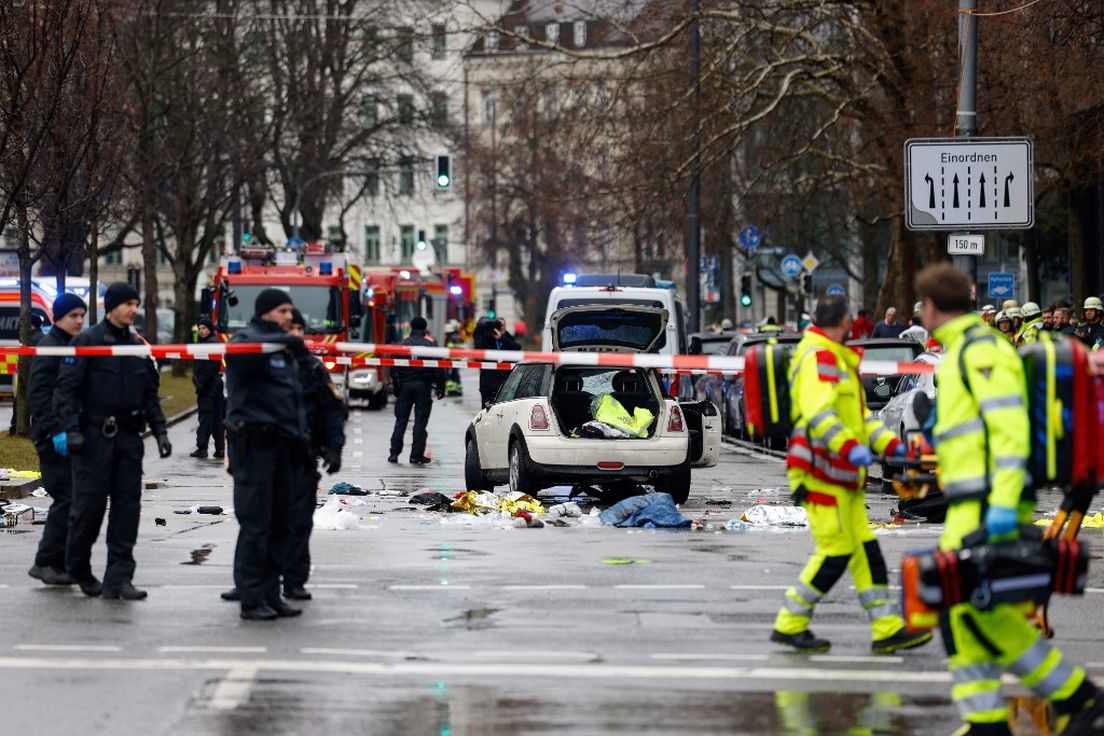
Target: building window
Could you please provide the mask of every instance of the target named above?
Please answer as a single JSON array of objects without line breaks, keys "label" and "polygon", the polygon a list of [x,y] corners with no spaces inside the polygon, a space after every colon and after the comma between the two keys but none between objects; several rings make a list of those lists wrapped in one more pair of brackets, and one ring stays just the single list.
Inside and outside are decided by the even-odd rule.
[{"label": "building window", "polygon": [[378,264],[380,261],[380,227],[377,225],[367,225],[365,231],[365,262],[368,264]]},{"label": "building window", "polygon": [[365,51],[369,58],[375,58],[379,49],[379,34],[377,26],[365,26],[362,32],[363,46]]},{"label": "building window", "polygon": [[411,126],[414,122],[414,105],[413,96],[408,94],[403,94],[397,96],[397,117],[399,126]]},{"label": "building window", "polygon": [[157,265],[162,266],[168,265],[168,259],[166,251],[162,248],[158,248],[156,257],[157,261]]},{"label": "building window", "polygon": [[447,40],[446,26],[442,24],[434,24],[431,28],[431,55],[433,59],[440,59],[444,58],[446,54]]},{"label": "building window", "polygon": [[111,266],[121,265],[123,262],[121,247],[108,252],[104,255],[103,260],[104,265]]},{"label": "building window", "polygon": [[490,31],[487,36],[486,41],[486,49],[490,51],[496,51],[499,47],[499,33],[496,31]]},{"label": "building window", "polygon": [[408,63],[412,63],[414,54],[414,32],[413,28],[407,27],[401,27],[397,31],[396,56],[399,60]]},{"label": "building window", "polygon": [[514,28],[514,32],[517,38],[516,43],[516,47],[519,49],[527,49],[530,36],[529,35],[529,29],[527,25],[519,25]]},{"label": "building window", "polygon": [[491,93],[484,96],[484,123],[489,125],[495,123],[496,107],[498,99],[497,94]]},{"label": "building window", "polygon": [[448,126],[447,94],[443,92],[431,92],[430,97],[431,108],[430,111],[430,120],[433,127],[438,129],[442,129]]},{"label": "building window", "polygon": [[361,118],[363,127],[367,129],[373,129],[377,127],[379,123],[379,101],[377,95],[373,93],[362,96],[361,104]]},{"label": "building window", "polygon": [[545,34],[547,42],[558,45],[560,36],[560,27],[559,23],[548,23],[545,27]]},{"label": "building window", "polygon": [[343,253],[345,249],[345,236],[342,226],[329,226],[327,229],[327,241],[331,247],[333,252],[338,253]]},{"label": "building window", "polygon": [[413,225],[400,225],[400,263],[407,264],[411,260],[415,245],[415,229]]},{"label": "building window", "polygon": [[573,24],[573,39],[575,47],[580,48],[585,47],[587,38],[586,31],[586,21],[575,21]]},{"label": "building window", "polygon": [[380,176],[379,171],[380,166],[378,160],[372,159],[366,164],[365,175],[365,193],[369,196],[376,197],[379,193]]},{"label": "building window", "polygon": [[444,264],[448,262],[448,248],[449,230],[448,225],[442,224],[436,224],[434,227],[434,233],[432,243],[438,264]]},{"label": "building window", "polygon": [[409,195],[413,194],[415,189],[414,182],[414,163],[412,157],[401,157],[399,165],[399,194],[404,195]]}]

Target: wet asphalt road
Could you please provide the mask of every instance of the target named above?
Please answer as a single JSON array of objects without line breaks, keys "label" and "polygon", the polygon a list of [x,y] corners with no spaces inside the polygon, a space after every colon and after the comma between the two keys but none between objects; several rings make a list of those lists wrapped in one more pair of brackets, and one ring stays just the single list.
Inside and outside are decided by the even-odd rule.
[{"label": "wet asphalt road", "polygon": [[[805,530],[722,532],[723,523],[758,501],[779,502],[785,474],[779,460],[728,450],[717,468],[695,472],[694,491],[683,512],[706,523],[703,531],[653,531],[595,528],[506,529],[413,509],[403,495],[429,489],[451,494],[462,489],[462,432],[478,403],[475,391],[437,404],[430,424],[432,465],[423,468],[385,463],[392,412],[353,411],[342,472],[323,479],[323,491],[340,479],[374,492],[354,500],[362,529],[315,532],[312,600],[301,618],[268,623],[245,623],[217,594],[230,586],[236,525],[232,517],[173,513],[197,505],[231,506],[229,478],[218,463],[190,459],[196,420],[186,420],[171,431],[177,455],[161,462],[148,442],[147,480],[159,485],[145,492],[135,582],[151,594],[140,603],[90,600],[73,590],[44,588],[25,575],[42,528],[24,525],[0,536],[0,684],[5,696],[0,732],[16,734],[435,734],[723,734],[950,733],[956,722],[939,644],[899,656],[871,657],[868,633],[852,590],[842,581],[817,610],[813,630],[833,640],[831,654],[808,657],[782,653],[766,641],[783,591],[799,571],[811,546]],[[1084,599],[1061,598],[1052,610],[1060,646],[1104,679],[1104,643],[1099,635],[1104,569],[1097,563]],[[891,567],[905,549],[934,545],[938,527],[884,529],[881,539]],[[870,494],[871,518],[887,522],[891,500]],[[102,541],[93,564],[103,570]]]}]

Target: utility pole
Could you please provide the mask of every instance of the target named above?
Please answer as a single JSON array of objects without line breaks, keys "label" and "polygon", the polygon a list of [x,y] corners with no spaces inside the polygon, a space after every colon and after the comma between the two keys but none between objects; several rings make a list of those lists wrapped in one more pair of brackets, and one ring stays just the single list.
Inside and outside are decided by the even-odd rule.
[{"label": "utility pole", "polygon": [[[976,13],[978,6],[978,0],[959,0],[958,29],[959,80],[955,132],[955,138],[971,138],[978,136],[977,109],[977,63],[978,19]],[[972,255],[954,255],[952,261],[954,266],[967,274],[976,291],[980,293],[978,282],[977,256]]]},{"label": "utility pole", "polygon": [[689,319],[689,333],[700,332],[701,301],[700,286],[701,235],[700,212],[700,170],[701,136],[699,112],[700,106],[700,0],[692,0],[692,17],[690,27],[690,76],[693,87],[692,122],[694,129],[692,145],[693,154],[687,216],[687,258],[688,264],[687,287],[687,308]]}]

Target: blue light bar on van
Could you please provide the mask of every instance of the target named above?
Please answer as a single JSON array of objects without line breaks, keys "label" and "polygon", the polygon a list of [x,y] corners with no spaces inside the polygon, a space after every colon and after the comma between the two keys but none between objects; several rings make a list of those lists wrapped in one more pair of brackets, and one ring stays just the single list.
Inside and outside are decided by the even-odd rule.
[{"label": "blue light bar on van", "polygon": [[332,262],[321,262],[319,265],[319,274],[325,276],[332,275],[333,270],[333,266]]},{"label": "blue light bar on van", "polygon": [[677,287],[675,282],[671,280],[656,279],[655,284],[656,288],[661,288],[671,290],[675,290]]},{"label": "blue light bar on van", "polygon": [[577,274],[569,272],[565,272],[562,277],[562,283],[565,285],[575,285],[577,278]]},{"label": "blue light bar on van", "polygon": [[228,261],[228,274],[241,274],[241,262],[236,260]]}]

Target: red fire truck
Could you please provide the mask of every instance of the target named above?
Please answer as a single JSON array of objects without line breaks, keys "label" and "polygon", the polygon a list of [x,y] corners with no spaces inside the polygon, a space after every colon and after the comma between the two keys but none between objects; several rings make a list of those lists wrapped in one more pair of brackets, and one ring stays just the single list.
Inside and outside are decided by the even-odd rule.
[{"label": "red fire truck", "polygon": [[[307,340],[326,343],[364,339],[361,332],[372,329],[371,320],[365,323],[361,294],[361,275],[358,267],[347,263],[343,254],[330,253],[322,244],[307,243],[303,253],[276,250],[269,245],[255,244],[242,248],[240,254],[222,257],[211,287],[204,295],[204,305],[211,305],[211,316],[221,340],[228,340],[235,331],[245,326],[252,317],[255,298],[264,288],[279,288],[288,292],[295,305],[305,317]],[[355,394],[369,399],[370,405],[381,407],[386,404],[386,389],[382,370],[373,368],[375,380],[355,386]],[[350,395],[349,366],[336,360],[334,355],[322,358],[335,383],[347,399]]]}]

